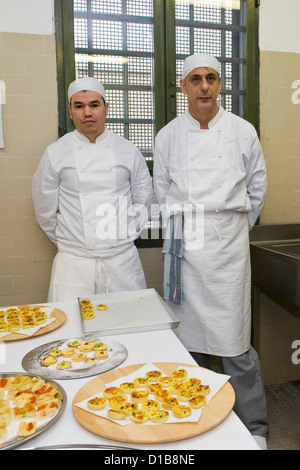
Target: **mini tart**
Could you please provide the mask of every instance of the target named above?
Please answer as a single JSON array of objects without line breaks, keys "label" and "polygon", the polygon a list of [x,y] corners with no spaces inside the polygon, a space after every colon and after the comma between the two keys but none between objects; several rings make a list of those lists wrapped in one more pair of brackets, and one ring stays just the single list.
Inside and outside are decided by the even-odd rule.
[{"label": "mini tart", "polygon": [[106,310],[107,309],[107,305],[103,304],[99,304],[98,306],[97,304],[97,310],[102,311]]},{"label": "mini tart", "polygon": [[103,391],[103,396],[108,399],[112,398],[119,395],[122,395],[122,391],[121,388],[112,386],[107,388]]},{"label": "mini tart", "polygon": [[149,379],[146,377],[138,377],[133,380],[133,381],[136,385],[138,388],[142,388],[147,386],[149,383]]},{"label": "mini tart", "polygon": [[127,417],[127,413],[123,410],[119,409],[109,409],[107,412],[107,416],[112,419],[115,420],[122,420],[126,418]]},{"label": "mini tart", "polygon": [[127,397],[126,397],[123,395],[119,395],[110,399],[109,400],[109,406],[114,409],[120,409],[121,406],[126,404],[127,402]]},{"label": "mini tart", "polygon": [[125,382],[120,384],[120,388],[122,389],[123,393],[129,394],[136,390],[137,386],[136,385],[134,382]]},{"label": "mini tart", "polygon": [[53,356],[58,357],[62,355],[62,351],[58,348],[53,348],[49,353],[49,355]]},{"label": "mini tart", "polygon": [[179,368],[171,373],[171,376],[175,382],[180,382],[184,381],[187,377],[187,371],[184,369]]},{"label": "mini tart", "polygon": [[85,363],[87,364],[91,364],[89,365],[97,363],[97,358],[95,357],[86,357],[85,359]]},{"label": "mini tart", "polygon": [[196,396],[200,395],[205,396],[209,394],[210,390],[210,389],[209,385],[201,385],[194,389],[194,396]]},{"label": "mini tart", "polygon": [[152,422],[161,423],[167,421],[167,420],[169,416],[169,412],[165,410],[159,409],[151,409],[149,412],[149,416]]},{"label": "mini tart", "polygon": [[173,409],[174,407],[179,405],[179,402],[177,398],[172,396],[173,397],[168,398],[164,400],[163,400],[161,404],[164,409],[169,410]]},{"label": "mini tart", "polygon": [[199,386],[201,385],[201,380],[198,378],[191,377],[191,378],[186,379],[184,383],[187,388],[190,389],[194,389]]},{"label": "mini tart", "polygon": [[86,343],[82,343],[78,348],[81,352],[86,353],[92,351],[93,347],[91,343],[87,342]]},{"label": "mini tart", "polygon": [[173,378],[169,376],[163,376],[158,379],[159,384],[161,384],[163,386],[167,387],[171,386],[174,382]]},{"label": "mini tart", "polygon": [[91,343],[89,344],[93,344],[93,350],[96,351],[103,351],[107,349],[107,345],[105,343],[97,342],[95,344]]},{"label": "mini tart", "polygon": [[154,370],[146,372],[145,376],[149,379],[150,382],[157,382],[157,380],[161,377],[162,373],[162,372],[157,370]]},{"label": "mini tart", "polygon": [[58,362],[57,369],[62,370],[70,369],[72,366],[72,364],[68,361],[61,361],[59,364]]},{"label": "mini tart", "polygon": [[170,385],[169,387],[171,392],[176,394],[181,391],[184,390],[186,390],[186,387],[184,383],[180,382],[175,382],[171,384]]},{"label": "mini tart", "polygon": [[141,407],[146,410],[149,411],[153,409],[158,409],[160,407],[160,403],[158,401],[150,399],[143,401]]},{"label": "mini tart", "polygon": [[69,358],[76,353],[76,349],[74,348],[66,348],[62,353],[63,356],[67,358]]},{"label": "mini tart", "polygon": [[205,396],[197,395],[199,396],[197,396],[193,398],[189,401],[189,405],[194,409],[198,409],[204,406],[205,405],[207,400]]},{"label": "mini tart", "polygon": [[179,401],[183,401],[185,402],[190,401],[193,397],[194,395],[193,390],[185,389],[187,390],[182,390],[177,393],[177,398],[178,396]]},{"label": "mini tart", "polygon": [[108,353],[105,351],[96,351],[94,354],[95,358],[96,358],[100,360],[104,360],[108,357]]},{"label": "mini tart", "polygon": [[103,397],[95,397],[88,400],[87,403],[88,408],[92,409],[93,410],[100,410],[104,408],[107,402],[107,399]]},{"label": "mini tart", "polygon": [[79,347],[82,343],[82,341],[78,340],[74,340],[72,341],[71,341],[67,343],[70,348],[75,348]]},{"label": "mini tart", "polygon": [[157,390],[161,390],[162,389],[162,385],[159,383],[149,383],[151,384],[147,385],[147,390],[148,388],[149,393],[154,394]]},{"label": "mini tart", "polygon": [[156,390],[155,395],[156,399],[160,401],[160,402],[164,401],[168,398],[170,398],[172,397],[172,393],[168,390],[166,389]]},{"label": "mini tart", "polygon": [[192,412],[192,410],[190,406],[184,405],[178,405],[173,408],[173,412],[175,417],[180,418],[185,418],[190,416]]},{"label": "mini tart", "polygon": [[134,422],[140,424],[145,423],[149,418],[149,414],[146,410],[142,409],[132,411],[129,415],[130,419]]},{"label": "mini tart", "polygon": [[48,367],[55,364],[57,362],[57,358],[54,356],[48,356],[43,358],[42,358],[41,362],[43,366]]},{"label": "mini tart", "polygon": [[128,415],[133,411],[138,409],[138,404],[136,403],[131,402],[127,402],[123,405],[121,405],[119,409],[123,411]]},{"label": "mini tart", "polygon": [[150,393],[146,390],[137,390],[131,393],[131,398],[134,403],[141,403],[148,397],[148,393]]},{"label": "mini tart", "polygon": [[75,362],[83,362],[85,360],[86,356],[84,353],[77,353],[72,356],[72,360]]},{"label": "mini tart", "polygon": [[80,305],[84,307],[85,306],[90,305],[92,304],[91,300],[87,299],[81,299],[80,301]]}]

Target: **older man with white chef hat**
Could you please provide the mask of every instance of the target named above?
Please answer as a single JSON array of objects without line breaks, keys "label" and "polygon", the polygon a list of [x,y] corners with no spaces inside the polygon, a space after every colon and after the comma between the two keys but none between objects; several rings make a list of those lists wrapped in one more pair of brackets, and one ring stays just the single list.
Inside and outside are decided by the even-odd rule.
[{"label": "older man with white chef hat", "polygon": [[180,83],[181,89],[188,99],[188,109],[164,127],[156,137],[154,159],[154,186],[155,194],[169,227],[170,240],[166,238],[163,250],[165,254],[164,295],[181,321],[176,333],[201,366],[209,367],[211,355],[221,356],[225,373],[229,374],[236,393],[235,410],[252,434],[265,446],[268,428],[265,397],[258,358],[250,343],[251,323],[251,277],[249,247],[249,232],[258,217],[263,205],[266,189],[266,170],[261,146],[256,131],[250,123],[224,109],[217,101],[221,89],[220,64],[216,58],[207,54],[197,54],[186,58]]},{"label": "older man with white chef hat", "polygon": [[106,119],[108,112],[105,89],[97,79],[90,77],[78,79],[71,83],[68,90],[69,111],[76,130],[65,135],[47,148],[39,164],[33,179],[32,194],[37,221],[50,240],[57,246],[58,252],[54,260],[48,296],[48,302],[72,300],[78,297],[102,293],[141,289],[146,287],[145,277],[137,249],[133,243],[147,222],[149,209],[152,199],[152,183],[144,157],[134,144],[106,129]]}]

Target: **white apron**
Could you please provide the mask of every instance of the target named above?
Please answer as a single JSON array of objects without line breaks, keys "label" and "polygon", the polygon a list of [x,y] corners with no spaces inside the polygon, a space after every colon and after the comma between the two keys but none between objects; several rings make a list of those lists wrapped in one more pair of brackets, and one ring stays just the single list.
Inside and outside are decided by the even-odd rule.
[{"label": "white apron", "polygon": [[[219,127],[215,126],[208,130],[189,130],[188,135],[188,163],[189,167],[188,200],[198,203],[205,200],[203,233],[192,238],[191,233],[184,232],[185,241],[182,268],[182,278],[183,300],[181,305],[170,304],[181,323],[176,332],[188,351],[224,356],[234,356],[242,354],[250,348],[251,315],[251,275],[249,245],[249,231],[248,216],[247,212],[227,211],[210,211],[216,201],[220,200],[223,191],[234,179],[238,179],[239,175],[230,162],[230,154],[221,159],[222,151]],[[186,213],[186,218],[191,216]]]},{"label": "white apron", "polygon": [[110,257],[102,258],[77,256],[67,253],[58,252],[53,262],[51,278],[48,296],[48,302],[70,301],[75,300],[79,297],[107,293],[145,289],[146,283],[144,273],[137,249],[135,245],[124,252]]}]

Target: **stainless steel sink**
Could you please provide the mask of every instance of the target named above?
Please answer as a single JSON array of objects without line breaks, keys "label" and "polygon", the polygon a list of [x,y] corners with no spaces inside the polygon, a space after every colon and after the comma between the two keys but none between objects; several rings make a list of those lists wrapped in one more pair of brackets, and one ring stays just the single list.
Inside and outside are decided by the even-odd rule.
[{"label": "stainless steel sink", "polygon": [[300,307],[300,223],[295,225],[265,226],[255,226],[250,233],[250,247],[252,271],[252,280],[253,284],[261,289],[296,305]]}]

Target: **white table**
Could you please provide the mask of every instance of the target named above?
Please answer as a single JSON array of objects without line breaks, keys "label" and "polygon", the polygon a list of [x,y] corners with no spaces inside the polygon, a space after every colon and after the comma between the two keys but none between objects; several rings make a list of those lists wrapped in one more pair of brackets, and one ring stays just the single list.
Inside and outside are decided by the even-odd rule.
[{"label": "white table", "polygon": [[[166,450],[182,452],[189,450],[260,450],[255,441],[244,425],[233,411],[220,425],[205,433],[195,437],[174,442],[158,444],[128,444],[103,438],[88,431],[78,423],[72,412],[72,403],[77,391],[94,377],[86,377],[88,378],[56,380],[64,389],[67,395],[67,405],[61,417],[51,428],[18,447],[17,449],[37,448],[47,446],[78,444],[126,447],[137,449],[165,451]],[[126,359],[119,367],[148,362],[178,362],[196,365],[196,363],[171,329],[155,331],[155,343],[153,332],[132,333],[109,336],[105,336],[108,342],[113,340],[121,343],[128,349],[128,355]],[[66,338],[82,336],[82,331],[77,302],[63,302],[54,305],[66,313],[68,319],[61,327],[47,334],[22,340],[1,343],[2,352],[1,359],[4,364],[0,364],[1,372],[25,372],[22,367],[22,359],[31,350],[46,343]],[[5,357],[3,362],[3,347]]]}]

